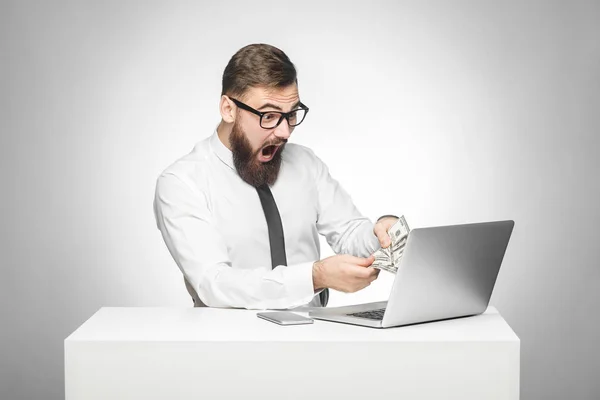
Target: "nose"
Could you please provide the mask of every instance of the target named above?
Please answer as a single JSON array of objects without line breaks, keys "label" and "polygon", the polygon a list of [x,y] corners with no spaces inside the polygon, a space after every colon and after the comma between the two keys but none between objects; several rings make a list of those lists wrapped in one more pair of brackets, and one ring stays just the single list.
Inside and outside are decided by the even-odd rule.
[{"label": "nose", "polygon": [[284,118],[280,124],[276,127],[274,133],[276,137],[283,139],[288,139],[290,136],[293,129],[289,127],[289,125],[287,121],[288,120]]}]

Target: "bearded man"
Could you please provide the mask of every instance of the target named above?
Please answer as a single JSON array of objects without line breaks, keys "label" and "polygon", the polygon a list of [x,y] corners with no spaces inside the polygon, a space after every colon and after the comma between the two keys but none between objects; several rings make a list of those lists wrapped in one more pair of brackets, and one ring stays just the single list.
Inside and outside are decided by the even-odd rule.
[{"label": "bearded man", "polygon": [[[192,151],[169,166],[157,179],[154,203],[155,218],[169,251],[183,274],[186,287],[196,306],[225,307],[256,309],[286,309],[301,306],[326,306],[330,289],[352,293],[364,288],[377,278],[379,270],[369,267],[374,261],[373,252],[392,243],[387,231],[398,219],[394,216],[383,216],[375,224],[359,212],[348,194],[330,174],[326,165],[308,147],[287,142],[294,130],[306,119],[309,109],[300,99],[296,69],[284,51],[266,44],[251,44],[235,53],[224,70],[220,103],[221,120],[213,134],[196,144]],[[336,255],[320,260],[319,234],[324,236]]]}]

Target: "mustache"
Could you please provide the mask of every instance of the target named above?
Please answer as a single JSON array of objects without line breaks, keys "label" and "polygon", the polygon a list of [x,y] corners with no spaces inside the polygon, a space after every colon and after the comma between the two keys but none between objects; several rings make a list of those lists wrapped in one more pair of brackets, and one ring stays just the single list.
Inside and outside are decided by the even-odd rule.
[{"label": "mustache", "polygon": [[276,142],[264,144],[263,148],[272,145],[277,146],[285,144],[288,142],[288,139],[283,139],[283,140]]}]

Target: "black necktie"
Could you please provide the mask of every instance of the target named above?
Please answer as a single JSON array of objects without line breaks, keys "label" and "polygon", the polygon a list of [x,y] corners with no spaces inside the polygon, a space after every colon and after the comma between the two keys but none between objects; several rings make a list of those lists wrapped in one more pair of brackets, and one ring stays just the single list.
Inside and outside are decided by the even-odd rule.
[{"label": "black necktie", "polygon": [[[287,262],[285,249],[284,234],[280,215],[272,193],[268,185],[265,184],[256,188],[261,202],[266,219],[268,228],[272,265],[272,269],[279,265],[283,265],[287,266]],[[327,304],[329,295],[328,289],[324,289],[319,295],[321,303],[324,308]]]}]

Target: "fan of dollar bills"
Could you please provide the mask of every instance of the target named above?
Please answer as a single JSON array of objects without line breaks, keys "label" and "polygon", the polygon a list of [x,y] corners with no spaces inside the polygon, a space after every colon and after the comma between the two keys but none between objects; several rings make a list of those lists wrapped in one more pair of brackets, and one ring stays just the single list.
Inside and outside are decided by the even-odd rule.
[{"label": "fan of dollar bills", "polygon": [[400,260],[403,255],[404,249],[410,230],[408,225],[404,216],[401,216],[395,225],[392,226],[388,231],[392,244],[386,248],[381,248],[374,253],[375,259],[371,267],[387,271],[396,274]]}]

